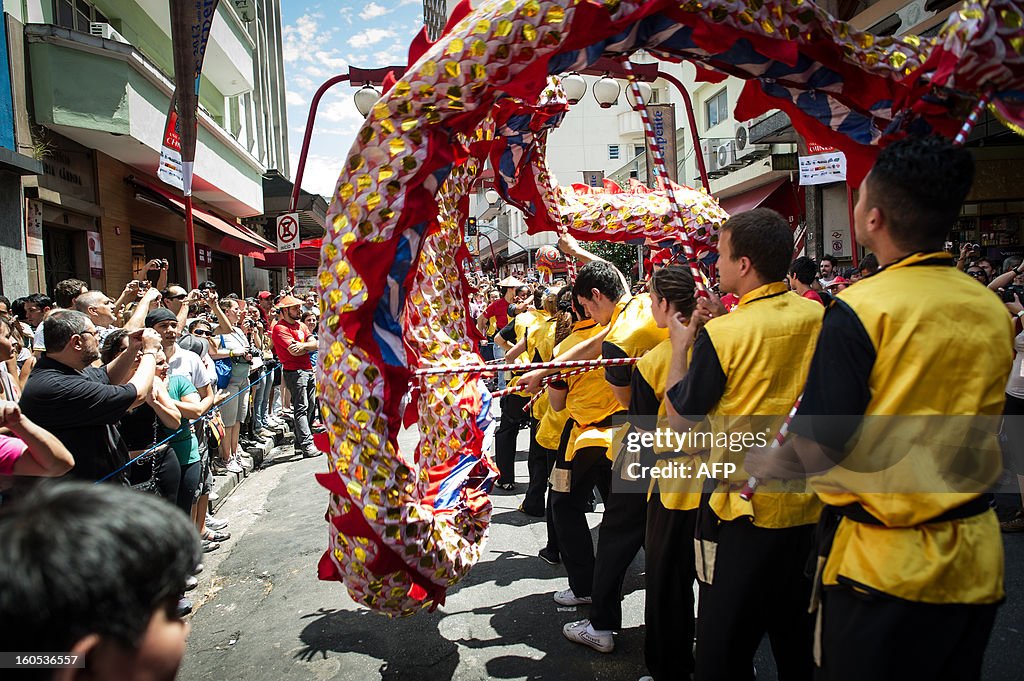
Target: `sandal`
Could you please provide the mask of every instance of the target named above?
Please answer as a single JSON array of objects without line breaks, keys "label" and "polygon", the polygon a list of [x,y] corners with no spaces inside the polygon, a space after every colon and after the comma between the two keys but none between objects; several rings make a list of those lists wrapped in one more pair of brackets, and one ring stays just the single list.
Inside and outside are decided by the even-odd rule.
[{"label": "sandal", "polygon": [[230,536],[229,532],[217,531],[207,529],[204,533],[202,538],[208,541],[215,542],[222,542],[228,540]]}]

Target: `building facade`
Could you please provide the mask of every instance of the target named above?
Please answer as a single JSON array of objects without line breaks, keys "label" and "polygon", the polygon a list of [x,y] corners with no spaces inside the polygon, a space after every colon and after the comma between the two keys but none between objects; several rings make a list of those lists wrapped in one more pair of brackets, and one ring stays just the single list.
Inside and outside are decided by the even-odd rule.
[{"label": "building facade", "polygon": [[[61,279],[74,275],[115,296],[130,279],[145,278],[144,265],[152,257],[169,260],[171,281],[189,285],[188,259],[181,192],[157,180],[156,172],[174,83],[169,7],[158,0],[31,0],[6,3],[8,25],[16,25],[24,41],[18,65],[27,78],[26,121],[17,134],[42,162],[43,172],[22,182],[28,230],[42,234],[40,247],[26,249],[27,291],[48,291]],[[243,282],[266,283],[267,275],[245,276],[272,245],[238,220],[263,214],[263,177],[269,167],[288,168],[287,130],[281,50],[280,0],[220,1],[211,29],[200,89],[198,137],[193,188],[196,253],[200,280],[213,279],[223,291],[243,292]],[[26,293],[4,288],[9,297]]]}]

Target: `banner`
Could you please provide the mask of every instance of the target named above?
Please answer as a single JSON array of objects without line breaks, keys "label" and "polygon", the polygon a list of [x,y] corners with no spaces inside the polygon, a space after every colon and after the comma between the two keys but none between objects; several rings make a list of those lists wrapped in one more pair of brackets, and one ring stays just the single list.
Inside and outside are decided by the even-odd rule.
[{"label": "banner", "polygon": [[[675,110],[673,104],[650,104],[646,106],[657,144],[662,154],[669,179],[673,182],[678,183]],[[653,189],[655,178],[655,164],[648,145],[646,152],[646,160],[649,178]]]},{"label": "banner", "polygon": [[160,180],[180,190],[184,191],[181,150],[181,138],[178,126],[179,120],[176,110],[176,96],[172,95],[170,107],[167,118],[162,141],[160,162],[157,170],[157,174]]},{"label": "banner", "polygon": [[807,141],[808,155],[799,157],[800,185],[806,186],[846,181],[847,173],[847,164],[845,154],[834,148]]},{"label": "banner", "polygon": [[[186,196],[191,195],[191,188],[198,128],[197,113],[202,67],[211,27],[219,0],[171,0],[170,11],[175,90],[165,127],[164,142],[161,157],[160,179],[181,189]],[[171,143],[173,135],[177,137],[177,156]],[[176,183],[180,167],[181,185]],[[167,168],[164,163],[166,155]]]}]

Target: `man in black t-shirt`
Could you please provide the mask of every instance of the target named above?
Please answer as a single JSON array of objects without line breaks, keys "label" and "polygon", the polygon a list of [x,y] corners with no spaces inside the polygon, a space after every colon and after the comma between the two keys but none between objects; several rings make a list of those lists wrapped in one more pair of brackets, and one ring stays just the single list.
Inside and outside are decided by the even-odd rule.
[{"label": "man in black t-shirt", "polygon": [[[98,330],[88,316],[78,311],[61,310],[51,314],[43,323],[47,354],[36,365],[24,389],[20,404],[23,414],[53,434],[74,454],[75,466],[68,477],[86,480],[99,480],[121,468],[127,461],[127,450],[114,424],[130,409],[142,403],[151,390],[156,365],[155,356],[160,347],[160,335],[151,329],[141,330],[129,334],[129,348],[104,368],[89,366],[99,357]],[[127,481],[127,471],[122,471],[112,479],[122,482]],[[139,365],[132,375],[132,365],[137,355],[140,359]]]}]

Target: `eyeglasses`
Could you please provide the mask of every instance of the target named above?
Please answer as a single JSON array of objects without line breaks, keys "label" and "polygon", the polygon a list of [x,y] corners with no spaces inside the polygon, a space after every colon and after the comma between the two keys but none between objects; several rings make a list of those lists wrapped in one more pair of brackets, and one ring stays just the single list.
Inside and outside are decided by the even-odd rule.
[{"label": "eyeglasses", "polygon": [[96,330],[91,331],[87,330],[85,330],[81,332],[77,335],[90,335],[94,336],[98,335]]},{"label": "eyeglasses", "polygon": [[975,278],[980,278],[984,276],[986,276],[985,275],[984,271],[978,270],[974,271],[968,271],[967,274]]},{"label": "eyeglasses", "polygon": [[192,334],[198,336],[208,336],[212,335],[210,330],[202,329],[197,329],[192,331]]}]

